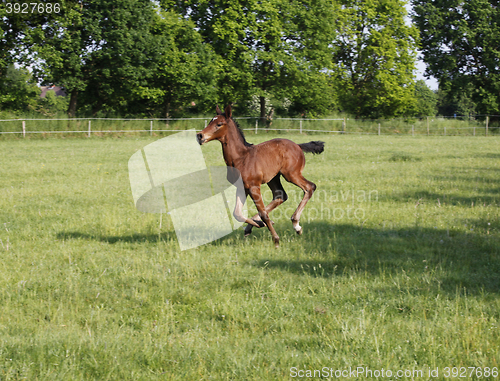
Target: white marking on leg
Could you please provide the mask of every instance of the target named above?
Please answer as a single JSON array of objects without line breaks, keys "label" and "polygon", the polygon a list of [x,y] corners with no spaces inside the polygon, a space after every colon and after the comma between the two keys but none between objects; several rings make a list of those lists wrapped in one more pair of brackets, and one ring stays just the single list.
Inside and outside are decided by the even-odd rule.
[{"label": "white marking on leg", "polygon": [[233,215],[236,220],[243,223],[247,220],[246,216],[244,216],[243,211],[243,203],[239,196],[236,199],[235,208],[233,212]]},{"label": "white marking on leg", "polygon": [[302,228],[299,224],[298,222],[295,224],[293,224],[293,227],[296,232],[298,232],[302,230]]}]

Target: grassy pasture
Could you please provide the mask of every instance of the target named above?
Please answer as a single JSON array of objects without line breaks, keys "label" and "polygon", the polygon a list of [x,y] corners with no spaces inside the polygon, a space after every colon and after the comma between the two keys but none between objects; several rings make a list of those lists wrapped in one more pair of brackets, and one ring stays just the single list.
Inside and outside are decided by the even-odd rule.
[{"label": "grassy pasture", "polygon": [[[241,230],[204,246],[181,253],[169,217],[142,213],[134,209],[127,172],[128,157],[156,138],[22,139],[0,141],[0,380],[274,380],[307,379],[305,370],[364,368],[393,371],[393,377],[356,377],[360,379],[445,380],[445,367],[500,368],[500,215],[500,142],[496,137],[312,136],[289,135],[296,142],[323,139],[327,150],[320,156],[307,155],[305,176],[319,186],[315,198],[308,204],[301,221],[305,233],[299,238],[288,221],[301,195],[292,184],[284,184],[291,198],[272,215],[282,246],[275,250],[268,231],[261,228],[245,240]],[[202,146],[208,165],[223,164],[218,142]],[[255,143],[275,137],[270,134],[248,135],[248,140]],[[407,371],[404,377],[395,377],[397,370]],[[437,377],[429,377],[429,371],[438,369]]]}]

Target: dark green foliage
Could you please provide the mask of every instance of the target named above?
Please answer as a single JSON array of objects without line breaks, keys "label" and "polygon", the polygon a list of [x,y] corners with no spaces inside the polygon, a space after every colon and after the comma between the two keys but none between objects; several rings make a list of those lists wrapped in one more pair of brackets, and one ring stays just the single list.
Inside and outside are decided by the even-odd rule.
[{"label": "dark green foliage", "polygon": [[47,91],[44,98],[39,98],[37,102],[37,106],[36,111],[41,114],[45,116],[50,117],[63,116],[67,112],[69,104],[69,97],[61,96],[57,96],[54,91]]},{"label": "dark green foliage", "polygon": [[214,103],[234,103],[239,114],[257,114],[264,119],[272,109],[279,115],[299,115],[314,116],[334,113],[343,110],[358,117],[385,117],[406,116],[424,112],[417,102],[414,90],[413,75],[418,37],[415,28],[405,23],[406,9],[401,0],[379,0],[369,3],[334,0],[207,1],[91,0],[63,0],[60,13],[28,15],[0,13],[0,78],[5,77],[6,65],[16,62],[33,67],[33,74],[39,83],[61,85],[69,96],[68,111],[69,116],[137,116],[174,117],[190,112],[206,112],[213,109]]},{"label": "dark green foliage", "polygon": [[473,95],[476,91],[472,83],[469,83],[462,88],[456,88],[451,82],[447,82],[442,85],[437,93],[438,97],[438,106],[439,114],[450,116],[455,115],[468,116],[477,114],[477,105],[473,98]]},{"label": "dark green foliage", "polygon": [[18,112],[27,112],[33,110],[35,107],[40,91],[29,72],[25,69],[21,68],[17,69],[12,64],[5,68],[5,76],[0,78],[0,85],[2,89],[0,96],[0,109],[6,109]]},{"label": "dark green foliage", "polygon": [[437,78],[445,93],[445,99],[448,112],[455,113],[476,112],[482,114],[500,114],[500,8],[497,0],[476,0],[464,2],[456,0],[448,1],[414,0],[413,4],[415,13],[413,18],[421,33],[421,43],[424,60],[428,66],[427,72]]},{"label": "dark green foliage", "polygon": [[[260,105],[260,117],[266,117],[269,99],[282,99],[287,98],[294,103],[294,109],[299,111],[326,112],[333,102],[334,96],[325,70],[331,67],[331,42],[334,38],[334,21],[336,5],[323,1],[306,2],[274,0],[265,2],[231,1],[216,2],[198,1],[188,1],[176,4],[175,9],[194,22],[205,43],[210,45],[217,56],[221,68],[217,86],[219,90],[218,95],[221,103],[235,102],[241,109],[245,109],[248,102],[253,96],[258,96]],[[172,5],[167,2],[162,2],[167,9]],[[279,107],[279,102],[275,102],[274,107]]]},{"label": "dark green foliage", "polygon": [[33,49],[39,59],[35,68],[35,72],[43,83],[64,86],[66,92],[70,97],[68,112],[69,116],[75,116],[78,98],[78,94],[84,92],[87,86],[87,81],[90,75],[88,62],[92,59],[90,46],[92,38],[87,28],[84,28],[85,22],[83,16],[84,9],[88,4],[80,4],[74,1],[64,1],[60,15],[55,15],[46,23],[44,28],[38,28],[31,31],[31,38],[34,44]]},{"label": "dark green foliage", "polygon": [[415,110],[414,115],[418,117],[431,116],[435,116],[437,112],[437,104],[438,98],[436,93],[429,88],[423,80],[418,80],[415,84],[415,88],[416,106]]},{"label": "dark green foliage", "polygon": [[194,107],[199,111],[208,111],[212,112],[216,101],[216,81],[219,69],[217,59],[209,45],[204,44],[199,33],[195,30],[193,22],[171,11],[163,12],[155,21],[152,31],[161,43],[159,47],[158,58],[155,69],[147,82],[133,90],[136,95],[144,101],[140,105],[151,114],[167,117],[181,113],[186,106]]},{"label": "dark green foliage", "polygon": [[91,1],[84,11],[83,17],[91,39],[90,49],[92,50],[89,65],[90,73],[84,95],[85,104],[91,107],[92,114],[95,115],[101,111],[105,113],[118,113],[123,114],[132,108],[136,100],[136,95],[133,90],[152,75],[151,70],[155,69],[159,55],[156,51],[159,42],[151,32],[150,28],[155,17],[154,10],[150,1],[142,0],[132,0],[122,1],[118,4],[113,0]]}]

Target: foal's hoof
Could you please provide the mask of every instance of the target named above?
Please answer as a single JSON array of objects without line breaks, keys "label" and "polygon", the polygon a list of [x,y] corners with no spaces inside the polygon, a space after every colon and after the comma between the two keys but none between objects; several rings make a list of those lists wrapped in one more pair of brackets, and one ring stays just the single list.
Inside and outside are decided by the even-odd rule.
[{"label": "foal's hoof", "polygon": [[266,224],[261,220],[256,220],[258,221],[253,220],[259,225],[258,228],[261,228],[266,226]]},{"label": "foal's hoof", "polygon": [[303,231],[301,226],[297,223],[298,224],[294,224],[293,227],[297,234],[300,235],[301,235]]},{"label": "foal's hoof", "polygon": [[251,225],[247,225],[247,227],[245,229],[245,235],[243,236],[248,237],[252,232],[252,227]]},{"label": "foal's hoof", "polygon": [[272,239],[274,240],[275,248],[278,249],[279,247],[279,237]]}]

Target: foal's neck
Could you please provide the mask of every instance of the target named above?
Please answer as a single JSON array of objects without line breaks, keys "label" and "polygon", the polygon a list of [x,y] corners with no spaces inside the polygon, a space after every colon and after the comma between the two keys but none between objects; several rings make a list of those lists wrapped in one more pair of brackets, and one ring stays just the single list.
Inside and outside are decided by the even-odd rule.
[{"label": "foal's neck", "polygon": [[236,167],[240,161],[241,158],[248,154],[248,147],[244,143],[243,139],[234,122],[231,119],[227,125],[227,134],[220,139],[222,146],[223,154],[226,165],[232,167]]}]

